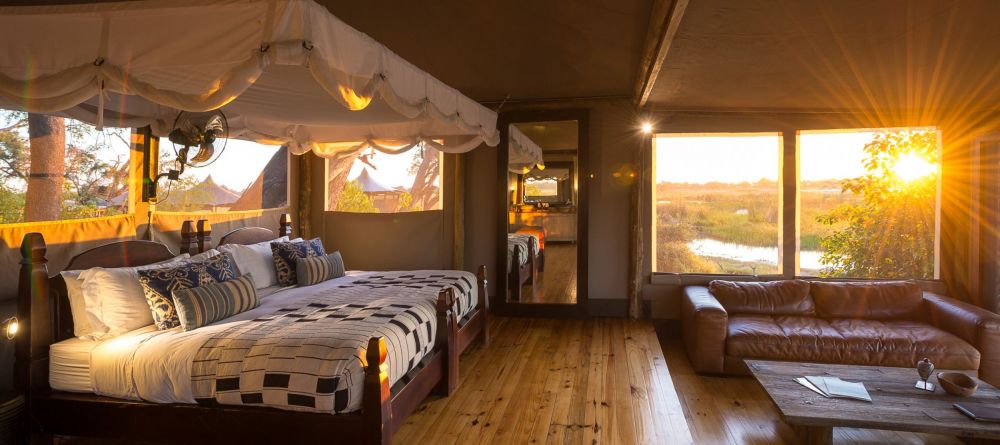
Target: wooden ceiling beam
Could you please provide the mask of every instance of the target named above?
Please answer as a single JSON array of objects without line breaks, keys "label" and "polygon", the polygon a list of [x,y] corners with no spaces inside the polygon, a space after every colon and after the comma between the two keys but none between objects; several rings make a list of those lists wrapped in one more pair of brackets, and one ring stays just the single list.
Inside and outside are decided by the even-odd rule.
[{"label": "wooden ceiling beam", "polygon": [[645,106],[661,70],[666,56],[678,29],[689,0],[655,0],[651,12],[650,23],[635,89],[635,100],[638,109]]}]

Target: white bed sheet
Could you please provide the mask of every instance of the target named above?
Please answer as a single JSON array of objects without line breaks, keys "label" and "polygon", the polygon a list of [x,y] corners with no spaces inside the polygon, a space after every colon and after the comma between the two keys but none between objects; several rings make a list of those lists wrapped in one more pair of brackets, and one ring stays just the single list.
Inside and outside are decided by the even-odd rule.
[{"label": "white bed sheet", "polygon": [[[285,306],[314,294],[318,287],[339,286],[379,272],[349,271],[346,276],[308,287],[268,288],[260,290],[262,304],[255,309],[192,331],[184,332],[178,328],[160,332],[152,325],[108,340],[92,341],[89,347],[89,387],[85,387],[80,373],[84,366],[82,360],[84,346],[77,345],[55,348],[55,350],[74,349],[73,360],[58,363],[70,354],[51,354],[50,381],[55,379],[56,368],[60,370],[59,383],[66,391],[89,392],[101,395],[132,400],[143,400],[158,403],[195,403],[191,387],[191,372],[193,359],[204,342],[217,332],[229,328],[232,324],[270,314]],[[72,380],[63,369],[74,369]],[[467,307],[460,316],[470,313],[475,307]],[[402,376],[392,375],[390,385]],[[75,339],[59,343],[75,342]]]},{"label": "white bed sheet", "polygon": [[92,349],[100,342],[96,340],[81,338],[72,338],[50,345],[49,386],[56,390],[74,392],[82,392],[87,393],[92,392],[90,361]]}]

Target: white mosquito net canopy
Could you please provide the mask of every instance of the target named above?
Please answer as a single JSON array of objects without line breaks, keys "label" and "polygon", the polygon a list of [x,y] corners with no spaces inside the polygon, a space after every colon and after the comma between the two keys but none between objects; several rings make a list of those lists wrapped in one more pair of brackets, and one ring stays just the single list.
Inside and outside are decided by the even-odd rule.
[{"label": "white mosquito net canopy", "polygon": [[52,6],[0,7],[0,107],[70,117],[102,126],[131,127],[150,125],[157,136],[167,135],[179,111],[197,112],[222,109],[230,125],[230,137],[288,146],[295,155],[311,151],[327,159],[356,153],[367,147],[386,152],[401,152],[423,143],[448,153],[468,152],[483,143],[494,146],[499,142],[495,113],[414,66],[368,36],[348,26],[312,0],[149,0],[144,1]]},{"label": "white mosquito net canopy", "polygon": [[516,126],[512,124],[508,126],[508,170],[513,173],[520,174],[526,174],[535,167],[541,170],[545,169],[542,148]]}]

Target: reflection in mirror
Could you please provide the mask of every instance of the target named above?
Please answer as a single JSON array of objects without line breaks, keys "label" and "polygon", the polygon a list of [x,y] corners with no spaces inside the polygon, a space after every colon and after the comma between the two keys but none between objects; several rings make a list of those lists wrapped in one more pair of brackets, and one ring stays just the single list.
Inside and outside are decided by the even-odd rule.
[{"label": "reflection in mirror", "polygon": [[578,122],[572,121],[533,122],[512,124],[508,129],[508,180],[509,192],[506,206],[508,215],[508,302],[520,303],[575,304],[577,299],[577,272]]}]

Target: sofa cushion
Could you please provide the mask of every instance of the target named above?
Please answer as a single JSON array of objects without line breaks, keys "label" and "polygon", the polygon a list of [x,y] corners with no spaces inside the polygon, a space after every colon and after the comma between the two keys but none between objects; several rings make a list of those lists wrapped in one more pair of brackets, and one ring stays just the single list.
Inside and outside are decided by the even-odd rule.
[{"label": "sofa cushion", "polygon": [[728,312],[734,314],[810,315],[815,313],[814,304],[809,292],[810,282],[799,280],[793,280],[766,282],[739,282],[715,280],[709,283],[709,290]]},{"label": "sofa cushion", "polygon": [[726,355],[748,358],[882,366],[911,367],[922,358],[927,357],[941,369],[979,369],[980,353],[970,344],[951,334],[921,322],[897,320],[836,319],[828,320],[813,317],[789,316],[741,315],[729,317]]},{"label": "sofa cushion", "polygon": [[816,306],[817,315],[824,318],[856,318],[880,320],[904,319],[913,320],[922,320],[923,291],[915,282],[810,282],[810,291]]}]

